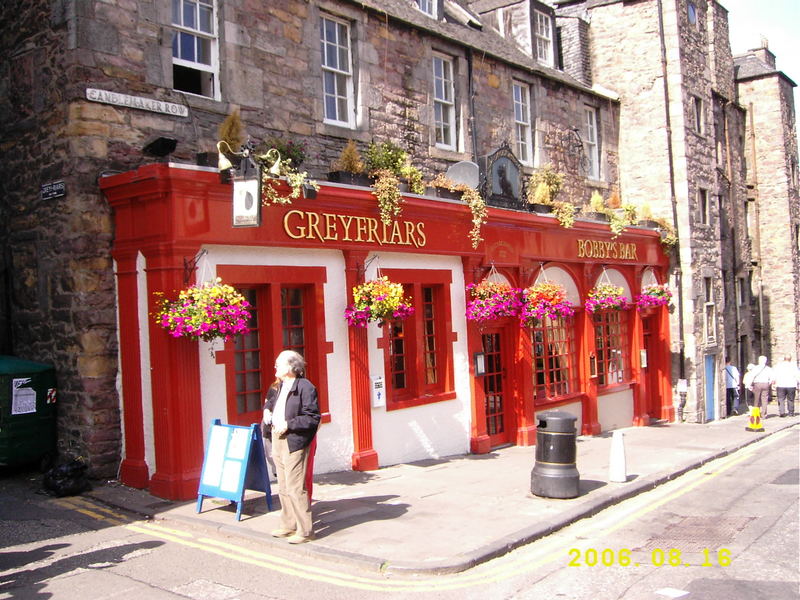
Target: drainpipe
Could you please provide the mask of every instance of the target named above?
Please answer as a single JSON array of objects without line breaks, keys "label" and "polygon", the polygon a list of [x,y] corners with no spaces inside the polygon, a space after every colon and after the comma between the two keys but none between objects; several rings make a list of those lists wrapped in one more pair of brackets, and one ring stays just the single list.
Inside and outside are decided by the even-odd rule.
[{"label": "drainpipe", "polygon": [[759,341],[759,354],[771,357],[767,350],[765,342],[765,331],[763,297],[761,247],[760,220],[760,203],[759,182],[756,155],[756,141],[753,105],[751,101],[748,105],[748,118],[750,125],[749,140],[752,176],[750,180],[753,188],[754,206],[753,223],[755,232],[751,232],[754,242],[751,247],[751,260],[756,262],[754,271],[757,279]]},{"label": "drainpipe", "polygon": [[[674,249],[677,257],[677,267],[675,271],[678,294],[679,346],[679,379],[686,379],[685,359],[684,313],[680,241],[677,206],[677,200],[675,190],[675,181],[673,151],[671,138],[672,132],[669,108],[670,104],[667,70],[667,58],[664,29],[662,0],[657,0],[658,14],[658,22],[665,107],[665,123],[667,138],[667,149],[670,191],[673,225],[678,241]],[[681,414],[686,398],[682,393],[680,412]]]},{"label": "drainpipe", "polygon": [[478,164],[478,148],[477,121],[475,113],[475,105],[474,100],[475,92],[473,62],[474,60],[472,48],[468,48],[467,54],[468,84],[468,104],[470,131],[472,143],[472,152],[473,162]]},{"label": "drainpipe", "polygon": [[734,202],[734,194],[736,188],[734,184],[734,172],[732,165],[728,111],[733,103],[729,100],[723,104],[723,121],[726,150],[726,167],[728,179],[728,201],[731,208],[731,217],[733,225],[733,234],[731,238],[733,286],[733,292],[735,315],[735,321],[734,325],[736,338],[735,342],[737,351],[737,361],[740,367],[743,365],[741,359],[742,351],[740,344],[740,332],[739,321],[740,315],[739,304],[736,292],[737,286],[737,265],[738,261],[736,241],[738,239],[737,234],[739,230],[738,223],[737,208],[738,202]]}]

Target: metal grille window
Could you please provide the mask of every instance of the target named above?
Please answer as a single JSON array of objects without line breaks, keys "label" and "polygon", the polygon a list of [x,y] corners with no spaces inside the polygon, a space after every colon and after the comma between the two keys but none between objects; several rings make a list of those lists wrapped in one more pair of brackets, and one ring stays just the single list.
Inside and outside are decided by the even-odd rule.
[{"label": "metal grille window", "polygon": [[320,21],[321,54],[323,89],[324,121],[347,127],[353,127],[353,108],[354,104],[349,29],[347,24],[323,16]]},{"label": "metal grille window", "polygon": [[536,56],[539,61],[548,66],[553,66],[553,53],[552,26],[550,16],[543,12],[536,10],[534,13],[534,18],[535,28],[534,33],[536,48]]},{"label": "metal grille window", "polygon": [[218,98],[219,92],[217,88],[218,70],[216,20],[214,0],[172,0],[172,21],[173,87],[178,90],[199,95]]},{"label": "metal grille window", "polygon": [[235,395],[237,414],[259,411],[266,391],[263,385],[261,358],[262,354],[258,296],[256,289],[244,289],[240,291],[252,306],[251,317],[248,323],[249,332],[242,335],[235,336],[234,341]]},{"label": "metal grille window", "polygon": [[584,107],[584,114],[585,125],[584,132],[584,148],[587,160],[587,177],[594,179],[600,179],[599,148],[597,130],[597,109],[590,107]]},{"label": "metal grille window", "polygon": [[303,289],[298,287],[281,287],[281,320],[283,349],[293,350],[305,356],[305,305]]},{"label": "metal grille window", "polygon": [[404,296],[410,299],[415,312],[406,319],[387,322],[383,329],[384,367],[387,383],[387,410],[394,410],[454,398],[453,365],[451,331],[450,302],[448,288],[451,280],[449,271],[425,270],[382,270],[392,280],[403,284]]},{"label": "metal grille window", "polygon": [[536,399],[550,399],[576,392],[575,353],[575,344],[574,325],[571,319],[560,318],[554,319],[544,318],[531,331],[533,344],[534,358],[534,387]]},{"label": "metal grille window", "polygon": [[524,164],[528,165],[532,164],[532,143],[530,113],[530,93],[528,85],[514,83],[512,87],[515,126],[516,132],[516,138],[517,158]]},{"label": "metal grille window", "polygon": [[423,310],[422,314],[424,343],[423,346],[425,370],[425,384],[436,384],[439,380],[437,368],[438,368],[436,333],[436,309],[434,301],[434,291],[432,287],[428,286],[422,286],[423,304]]},{"label": "metal grille window", "polygon": [[449,59],[436,55],[433,59],[434,107],[434,117],[435,139],[436,146],[449,149],[455,149],[455,106],[454,93],[453,62]]},{"label": "metal grille window", "polygon": [[605,310],[593,313],[598,384],[600,386],[606,386],[624,382],[627,378],[628,366],[628,354],[626,324],[627,316],[625,311],[613,310]]}]

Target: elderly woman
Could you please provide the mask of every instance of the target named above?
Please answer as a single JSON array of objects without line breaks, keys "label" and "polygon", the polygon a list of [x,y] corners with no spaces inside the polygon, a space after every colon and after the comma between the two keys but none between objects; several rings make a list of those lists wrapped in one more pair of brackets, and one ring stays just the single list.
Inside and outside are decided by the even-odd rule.
[{"label": "elderly woman", "polygon": [[298,544],[313,539],[313,531],[310,498],[305,487],[306,472],[309,458],[309,447],[316,433],[320,420],[316,387],[305,378],[305,361],[299,353],[285,349],[275,360],[276,381],[268,391],[265,403],[263,420],[272,443],[272,455],[275,465],[281,505],[281,528],[271,532],[274,537],[288,537],[288,543]]}]

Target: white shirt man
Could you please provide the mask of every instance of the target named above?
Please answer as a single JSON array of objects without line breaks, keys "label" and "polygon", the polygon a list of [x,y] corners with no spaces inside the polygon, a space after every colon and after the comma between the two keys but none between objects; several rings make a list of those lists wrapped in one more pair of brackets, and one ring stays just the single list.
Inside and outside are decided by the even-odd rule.
[{"label": "white shirt man", "polygon": [[781,417],[790,416],[794,416],[794,405],[797,388],[800,383],[800,371],[796,363],[792,363],[790,355],[786,355],[783,360],[773,369],[773,383],[776,388],[777,401],[779,406],[779,413]]}]

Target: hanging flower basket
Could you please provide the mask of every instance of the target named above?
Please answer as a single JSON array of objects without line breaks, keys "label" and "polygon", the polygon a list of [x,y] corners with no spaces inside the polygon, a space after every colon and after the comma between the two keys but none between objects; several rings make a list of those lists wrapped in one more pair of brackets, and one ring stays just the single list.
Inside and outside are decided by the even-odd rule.
[{"label": "hanging flower basket", "polygon": [[365,327],[369,321],[377,322],[381,327],[386,320],[404,319],[412,315],[414,311],[410,299],[404,297],[402,284],[390,282],[387,276],[383,276],[353,287],[353,303],[346,308],[344,316],[350,326]]},{"label": "hanging flower basket", "polygon": [[629,307],[629,301],[627,297],[623,295],[623,288],[606,283],[600,284],[591,289],[585,303],[585,311],[593,313],[600,310],[621,310]]},{"label": "hanging flower basket", "polygon": [[484,280],[477,284],[469,284],[466,288],[472,299],[466,304],[466,318],[480,323],[506,317],[516,317],[521,307],[521,303],[518,289],[512,288],[509,284]]},{"label": "hanging flower basket", "polygon": [[[159,309],[154,315],[156,322],[174,338],[185,337],[209,342],[219,338],[228,341],[232,336],[248,332],[247,322],[250,317],[250,305],[240,293],[231,286],[223,283],[218,277],[214,282],[208,282],[192,286],[181,291],[177,299],[172,301],[161,297]],[[163,295],[157,292],[157,296]]]},{"label": "hanging flower basket", "polygon": [[520,326],[525,327],[530,327],[545,318],[555,319],[561,317],[571,317],[574,313],[574,308],[568,300],[565,288],[561,284],[546,282],[541,282],[522,290],[522,308],[520,312]]},{"label": "hanging flower basket", "polygon": [[641,294],[637,295],[635,299],[636,309],[640,311],[652,308],[668,305],[672,297],[672,293],[666,284],[653,284],[643,288]]}]

